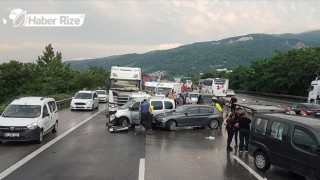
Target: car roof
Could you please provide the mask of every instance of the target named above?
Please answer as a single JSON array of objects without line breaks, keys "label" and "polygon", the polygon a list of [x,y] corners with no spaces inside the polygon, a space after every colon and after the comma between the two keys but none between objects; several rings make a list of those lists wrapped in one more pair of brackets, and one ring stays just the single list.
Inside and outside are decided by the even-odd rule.
[{"label": "car roof", "polygon": [[284,109],[270,105],[257,104],[253,103],[235,103],[235,105],[239,107],[253,110],[255,112],[260,113],[273,112],[284,113],[285,111]]},{"label": "car roof", "polygon": [[52,101],[56,101],[52,98],[40,97],[24,97],[16,99],[15,100],[10,103],[10,104],[19,105],[42,105],[44,101],[45,102],[50,100]]},{"label": "car roof", "polygon": [[298,115],[282,114],[278,113],[275,113],[271,114],[261,114],[257,116],[260,117],[270,119],[270,118],[279,119],[285,121],[292,121],[296,123],[294,124],[301,124],[309,126],[313,128],[318,132],[320,132],[320,120],[315,118],[309,117],[305,117]]}]

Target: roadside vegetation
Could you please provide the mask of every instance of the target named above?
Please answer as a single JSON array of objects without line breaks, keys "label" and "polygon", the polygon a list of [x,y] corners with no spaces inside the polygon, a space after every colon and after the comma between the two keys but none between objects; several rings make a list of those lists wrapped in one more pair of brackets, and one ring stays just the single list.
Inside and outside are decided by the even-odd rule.
[{"label": "roadside vegetation", "polygon": [[311,81],[320,75],[320,47],[311,47],[313,48],[300,49],[296,49],[285,52],[277,52],[275,56],[259,61],[254,61],[248,66],[243,66],[233,69],[233,72],[229,73],[224,72],[214,73],[205,73],[199,78],[202,79],[211,77],[230,78],[230,89],[269,93],[302,96],[307,96]]},{"label": "roadside vegetation", "polygon": [[90,89],[101,88],[105,88],[106,79],[109,77],[109,73],[103,69],[98,67],[92,67],[86,71],[79,72],[72,69],[69,64],[62,63],[62,56],[61,52],[54,52],[53,48],[50,43],[45,49],[42,55],[38,56],[36,63],[24,63],[14,60],[7,63],[0,64],[0,111],[2,111],[6,106],[9,103],[14,99],[18,97],[29,96],[42,96],[53,97],[58,100],[69,98],[77,91],[84,88]]}]

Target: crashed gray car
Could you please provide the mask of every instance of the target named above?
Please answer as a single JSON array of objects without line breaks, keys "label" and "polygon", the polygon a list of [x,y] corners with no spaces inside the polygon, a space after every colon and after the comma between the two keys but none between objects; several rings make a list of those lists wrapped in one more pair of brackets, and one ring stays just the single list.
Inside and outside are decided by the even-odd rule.
[{"label": "crashed gray car", "polygon": [[208,126],[211,129],[217,129],[222,123],[223,122],[222,117],[222,113],[219,112],[215,107],[206,105],[185,105],[177,108],[177,109],[172,112],[165,113],[156,115],[155,117],[156,127],[161,128],[165,128],[168,130],[174,130],[178,127],[204,127]]}]

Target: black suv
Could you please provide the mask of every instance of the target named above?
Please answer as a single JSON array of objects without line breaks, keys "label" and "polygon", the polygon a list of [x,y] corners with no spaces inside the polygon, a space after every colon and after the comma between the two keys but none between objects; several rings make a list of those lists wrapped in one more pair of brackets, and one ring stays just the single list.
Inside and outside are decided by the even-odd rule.
[{"label": "black suv", "polygon": [[300,175],[308,177],[312,179],[320,179],[320,120],[314,118],[304,117],[297,115],[291,115],[276,113],[267,113],[265,114],[255,114],[251,127],[251,135],[249,143],[249,154],[254,157],[254,163],[257,169],[264,171],[268,170],[271,165],[278,166]]}]

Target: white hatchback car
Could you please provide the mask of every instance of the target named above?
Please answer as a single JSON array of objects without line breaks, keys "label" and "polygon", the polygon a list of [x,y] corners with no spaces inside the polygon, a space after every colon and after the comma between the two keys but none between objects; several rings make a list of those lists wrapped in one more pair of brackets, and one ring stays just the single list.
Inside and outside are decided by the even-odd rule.
[{"label": "white hatchback car", "polygon": [[99,105],[99,103],[98,94],[94,91],[78,91],[73,98],[70,104],[71,111],[76,110],[91,110],[98,109]]},{"label": "white hatchback car", "polygon": [[9,104],[0,117],[0,141],[32,141],[34,140],[38,143],[42,143],[44,135],[51,131],[54,133],[58,130],[58,111],[55,100],[53,98],[35,97],[24,97],[15,100]]},{"label": "white hatchback car", "polygon": [[97,94],[98,94],[99,102],[106,102],[104,103],[108,102],[108,94],[106,90],[96,90]]}]

